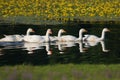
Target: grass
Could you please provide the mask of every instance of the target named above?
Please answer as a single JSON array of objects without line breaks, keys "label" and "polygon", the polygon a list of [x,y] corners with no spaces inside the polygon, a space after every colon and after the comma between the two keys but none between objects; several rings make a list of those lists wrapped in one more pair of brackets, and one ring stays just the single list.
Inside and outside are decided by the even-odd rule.
[{"label": "grass", "polygon": [[55,65],[50,65],[40,66],[24,65],[8,66],[2,66],[0,67],[0,71],[1,75],[0,76],[0,80],[119,80],[120,78],[120,64],[112,64],[108,65],[100,64],[96,65],[98,64],[57,64]]}]

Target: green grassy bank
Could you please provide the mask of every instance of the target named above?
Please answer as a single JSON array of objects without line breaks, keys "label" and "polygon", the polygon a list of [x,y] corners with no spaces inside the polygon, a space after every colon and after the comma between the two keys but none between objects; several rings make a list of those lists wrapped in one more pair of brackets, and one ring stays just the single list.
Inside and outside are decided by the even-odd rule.
[{"label": "green grassy bank", "polygon": [[1,75],[0,76],[0,80],[119,80],[120,78],[120,64],[112,64],[108,65],[100,64],[97,65],[93,64],[63,64],[65,65],[61,64],[57,64],[55,65],[38,66],[25,65],[9,66],[4,66],[0,67],[0,71]]}]

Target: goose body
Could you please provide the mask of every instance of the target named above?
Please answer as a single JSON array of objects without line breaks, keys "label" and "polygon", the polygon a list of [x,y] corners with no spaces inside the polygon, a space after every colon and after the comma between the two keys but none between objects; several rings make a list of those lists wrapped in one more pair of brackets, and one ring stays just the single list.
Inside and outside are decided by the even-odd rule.
[{"label": "goose body", "polygon": [[55,36],[49,36],[47,39],[46,36],[41,36],[43,37],[45,41],[43,42],[56,42],[57,41],[57,37]]},{"label": "goose body", "polygon": [[84,39],[82,40],[87,41],[98,41],[99,38],[100,40],[100,38],[94,35],[90,35],[88,34],[83,36],[86,36],[82,38]]},{"label": "goose body", "polygon": [[70,35],[66,35],[62,36],[62,32],[63,33],[66,31],[62,29],[60,29],[58,33],[58,38],[57,36],[58,41],[64,42],[71,41],[75,41],[77,38],[74,36]]},{"label": "goose body", "polygon": [[61,36],[59,39],[59,41],[67,42],[68,41],[75,41],[77,38],[75,36],[69,35],[65,35],[67,36]]},{"label": "goose body", "polygon": [[102,31],[101,37],[98,37],[94,35],[85,35],[85,37],[83,39],[86,41],[94,41],[92,42],[97,41],[101,41],[105,39],[105,32],[111,31],[107,28],[104,28]]},{"label": "goose body", "polygon": [[24,41],[27,42],[35,42],[39,43],[44,42],[44,38],[43,38],[39,35],[33,35],[29,36],[24,36]]},{"label": "goose body", "polygon": [[1,39],[0,38],[0,42],[14,42],[23,41],[23,35],[21,35],[15,34],[17,35],[4,35],[5,37]]}]

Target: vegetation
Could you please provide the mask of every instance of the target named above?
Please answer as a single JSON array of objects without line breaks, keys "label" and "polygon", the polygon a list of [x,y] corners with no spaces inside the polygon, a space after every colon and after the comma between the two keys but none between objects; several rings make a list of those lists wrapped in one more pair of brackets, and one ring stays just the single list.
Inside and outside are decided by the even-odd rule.
[{"label": "vegetation", "polygon": [[14,18],[13,22],[14,21],[18,20],[19,21],[26,20],[28,21],[34,19],[32,22],[41,21],[39,20],[45,21],[49,20],[56,21],[62,21],[62,22],[78,20],[87,21],[91,21],[98,20],[96,21],[115,20],[119,20],[120,14],[120,0],[0,0],[0,14],[1,18],[6,19],[10,19],[10,20]]},{"label": "vegetation", "polygon": [[68,64],[60,65],[62,64],[58,64],[54,65],[40,66],[23,65],[11,66],[6,66],[0,67],[0,74],[1,72],[0,80],[119,80],[120,78],[120,66],[119,64],[113,65],[112,64],[110,65],[99,64],[99,65],[82,64],[81,65],[79,64]]}]

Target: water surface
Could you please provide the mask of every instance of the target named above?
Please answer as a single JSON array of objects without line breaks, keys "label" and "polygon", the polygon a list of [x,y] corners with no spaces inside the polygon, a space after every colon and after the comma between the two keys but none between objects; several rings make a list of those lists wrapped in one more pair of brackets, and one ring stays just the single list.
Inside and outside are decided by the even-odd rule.
[{"label": "water surface", "polygon": [[119,27],[120,25],[118,24],[80,24],[74,25],[71,24],[67,25],[57,25],[53,26],[51,25],[47,26],[31,25],[8,25],[0,25],[0,37],[2,38],[4,34],[10,35],[11,34],[21,34],[25,35],[26,34],[26,30],[30,27],[34,29],[36,32],[33,34],[44,35],[45,35],[47,29],[50,28],[51,28],[53,32],[52,36],[56,36],[59,29],[63,28],[64,29],[68,32],[62,35],[66,35],[69,34],[78,37],[78,35],[79,29],[84,28],[89,31],[89,32],[84,34],[93,34],[99,36],[101,35],[101,32],[104,27],[106,27],[110,29],[112,31],[107,33],[106,32],[105,41],[97,42],[98,43],[82,42],[65,42],[47,43],[36,43],[18,42],[0,42],[0,64],[1,66],[6,65],[13,65],[24,64],[39,65],[58,64],[58,63],[63,64],[73,63],[74,64],[83,64],[81,63],[88,64],[116,64],[120,63],[120,48],[119,50],[120,38],[119,36],[120,32]]}]

